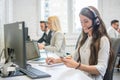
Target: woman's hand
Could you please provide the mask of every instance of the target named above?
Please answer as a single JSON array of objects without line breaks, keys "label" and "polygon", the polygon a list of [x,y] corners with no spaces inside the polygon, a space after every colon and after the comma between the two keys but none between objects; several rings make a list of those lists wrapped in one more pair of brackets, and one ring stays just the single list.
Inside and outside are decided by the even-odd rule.
[{"label": "woman's hand", "polygon": [[48,57],[46,60],[46,63],[50,65],[50,64],[61,63],[62,63],[61,59],[60,58],[56,58],[58,59],[52,57]]},{"label": "woman's hand", "polygon": [[44,49],[45,45],[44,47],[44,44],[38,44],[39,49]]},{"label": "woman's hand", "polygon": [[79,63],[75,61],[72,57],[68,56],[69,57],[61,58],[61,59],[64,64],[68,67],[72,68],[76,68],[79,64]]},{"label": "woman's hand", "polygon": [[48,57],[46,60],[46,63],[49,64],[53,64],[57,63],[57,59],[56,59],[52,57]]}]

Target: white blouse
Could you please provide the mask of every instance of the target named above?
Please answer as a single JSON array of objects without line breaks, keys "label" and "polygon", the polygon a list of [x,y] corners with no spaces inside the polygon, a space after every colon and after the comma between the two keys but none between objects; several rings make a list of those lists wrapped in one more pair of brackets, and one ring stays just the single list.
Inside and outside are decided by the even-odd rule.
[{"label": "white blouse", "polygon": [[119,35],[118,31],[113,28],[114,27],[110,27],[108,30],[108,34],[110,37],[111,38],[118,38],[119,36]]},{"label": "white blouse", "polygon": [[[91,76],[89,73],[85,72],[83,72],[94,80],[103,80],[103,77],[106,71],[108,63],[109,56],[110,44],[108,38],[105,36],[103,36],[100,41],[100,49],[98,55],[98,62],[96,66],[95,64],[96,69],[100,72],[100,75],[96,76]],[[92,39],[92,37],[88,37],[88,38],[84,44],[80,49],[81,63],[84,64],[89,65],[90,50],[90,46]],[[76,51],[73,56],[74,56],[75,60],[78,58],[77,49]]]}]

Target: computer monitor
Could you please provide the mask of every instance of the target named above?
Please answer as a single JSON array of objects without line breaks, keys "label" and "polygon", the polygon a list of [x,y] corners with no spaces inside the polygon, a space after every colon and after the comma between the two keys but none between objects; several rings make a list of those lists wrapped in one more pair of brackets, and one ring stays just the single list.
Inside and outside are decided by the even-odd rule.
[{"label": "computer monitor", "polygon": [[7,56],[8,57],[10,56],[8,55],[13,55],[14,53],[15,56],[13,61],[20,67],[22,68],[26,68],[26,52],[25,43],[26,39],[25,41],[25,34],[24,36],[25,32],[25,22],[14,22],[16,23],[5,24],[4,27],[4,37],[5,49],[5,53]]},{"label": "computer monitor", "polygon": [[30,36],[28,34],[28,27],[25,27],[25,39],[26,41],[30,41]]},{"label": "computer monitor", "polygon": [[[5,49],[5,53],[8,57],[12,55],[13,59],[11,60],[14,62],[19,66],[19,70],[16,70],[22,72],[28,76],[33,79],[38,78],[50,77],[52,75],[49,75],[49,74],[36,69],[31,67],[32,66],[26,65],[27,60],[26,57],[26,46],[25,31],[25,22],[14,22],[16,23],[5,24],[4,27],[4,35]],[[20,75],[22,74],[17,74],[17,72],[16,72],[12,75],[17,76],[15,75]],[[14,53],[14,57],[13,55]]]},{"label": "computer monitor", "polygon": [[28,27],[25,27],[25,40],[27,40],[28,36]]}]

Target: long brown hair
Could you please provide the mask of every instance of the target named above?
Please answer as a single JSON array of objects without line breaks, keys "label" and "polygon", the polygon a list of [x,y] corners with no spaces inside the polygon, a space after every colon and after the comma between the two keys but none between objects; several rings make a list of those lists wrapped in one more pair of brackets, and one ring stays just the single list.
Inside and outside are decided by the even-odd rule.
[{"label": "long brown hair", "polygon": [[[109,54],[110,52],[108,67],[111,68],[112,66],[113,61],[114,57],[112,56],[114,56],[111,46],[111,42],[106,30],[105,25],[101,18],[99,13],[96,8],[92,7],[94,6],[89,6],[89,7],[83,8],[80,13],[79,15],[83,15],[87,17],[92,20],[92,25],[93,23],[92,28],[93,26],[92,37],[92,41],[90,45],[90,52],[89,65],[96,65],[98,62],[98,53],[100,49],[100,41],[102,36],[106,36],[109,40],[110,44],[110,50]],[[82,29],[82,36],[83,36],[79,44],[80,46],[78,48],[78,59],[77,60],[78,62],[81,61],[80,54],[80,49],[83,45],[87,39],[88,37],[88,36]],[[96,23],[95,19],[97,18],[95,16],[96,14],[99,21],[99,24],[97,25],[95,25]],[[91,8],[93,10],[94,10],[95,13],[94,13],[90,10],[88,9]]]}]

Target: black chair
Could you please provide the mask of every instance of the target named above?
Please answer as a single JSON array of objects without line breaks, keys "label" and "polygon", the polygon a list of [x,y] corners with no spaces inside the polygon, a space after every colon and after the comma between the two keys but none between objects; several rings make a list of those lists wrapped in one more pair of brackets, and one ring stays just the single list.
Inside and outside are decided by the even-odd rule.
[{"label": "black chair", "polygon": [[117,70],[120,71],[120,45],[119,47],[117,56],[119,59],[117,66]]},{"label": "black chair", "polygon": [[75,48],[76,50],[79,44],[80,39],[82,35],[81,32],[77,40]]},{"label": "black chair", "polygon": [[117,58],[119,50],[120,42],[120,38],[111,38],[112,46],[113,50],[115,54],[113,63],[111,71],[108,67],[105,74],[103,80],[113,80],[113,74],[115,65]]}]

